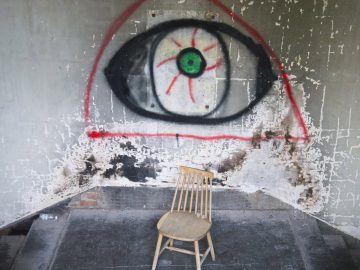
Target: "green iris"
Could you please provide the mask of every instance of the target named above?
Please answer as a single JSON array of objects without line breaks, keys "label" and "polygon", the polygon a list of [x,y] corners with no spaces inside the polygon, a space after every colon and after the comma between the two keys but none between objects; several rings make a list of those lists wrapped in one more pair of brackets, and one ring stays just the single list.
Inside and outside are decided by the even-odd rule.
[{"label": "green iris", "polygon": [[188,51],[181,55],[180,59],[179,60],[179,66],[181,70],[185,73],[190,75],[194,75],[198,74],[202,71],[203,67],[203,60],[201,56],[198,52],[194,51]]},{"label": "green iris", "polygon": [[180,61],[180,66],[182,70],[189,74],[195,74],[199,73],[201,69],[202,61],[201,56],[195,52],[188,52],[181,56]]}]

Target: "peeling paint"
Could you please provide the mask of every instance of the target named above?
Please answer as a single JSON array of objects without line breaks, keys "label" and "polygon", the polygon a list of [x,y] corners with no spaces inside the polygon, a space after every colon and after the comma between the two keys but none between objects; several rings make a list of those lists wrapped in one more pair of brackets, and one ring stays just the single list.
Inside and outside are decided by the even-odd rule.
[{"label": "peeling paint", "polygon": [[[33,32],[31,39],[17,44],[30,44],[25,48],[14,45],[11,38],[5,39],[4,47],[7,51],[4,61],[10,64],[1,73],[3,77],[0,106],[3,115],[0,145],[1,151],[6,154],[0,167],[2,186],[1,226],[60,200],[97,185],[136,186],[140,185],[159,186],[172,186],[179,164],[215,171],[215,188],[228,188],[251,192],[262,191],[318,217],[359,238],[359,174],[360,142],[357,77],[360,40],[356,37],[360,25],[350,4],[316,0],[311,3],[288,1],[283,5],[278,5],[279,1],[261,2],[242,0],[228,6],[254,25],[265,36],[272,49],[280,53],[287,69],[291,71],[290,79],[294,94],[311,136],[309,143],[293,141],[293,137],[301,133],[280,80],[276,81],[269,94],[245,116],[235,122],[214,126],[181,125],[147,120],[135,115],[121,105],[109,89],[100,73],[95,78],[94,95],[89,98],[94,118],[93,127],[97,130],[156,133],[169,132],[179,135],[173,138],[137,137],[120,137],[93,141],[86,136],[82,120],[82,87],[88,79],[89,64],[100,44],[105,26],[126,7],[114,2],[109,9],[106,3],[96,3],[96,14],[86,7],[88,19],[82,21],[82,11],[68,3],[59,8],[50,16],[46,6],[36,5],[29,11],[22,2],[5,4],[5,8],[18,15],[16,25],[10,19],[5,25],[5,36],[11,37],[13,32],[19,32],[17,38],[21,41]],[[141,31],[169,18],[194,18],[212,21],[221,21],[234,26],[235,17],[225,17],[223,13],[206,5],[206,10],[199,4],[192,1],[179,0],[174,3],[151,1],[131,17],[127,25],[119,32],[111,36],[114,46],[110,46],[106,52],[108,58],[130,37],[138,35]],[[231,57],[239,68],[233,70],[231,83],[244,92],[245,104],[253,99],[251,74],[243,73],[251,59],[231,40]],[[181,138],[180,134],[190,133],[199,136],[216,136],[224,134],[249,137],[248,141],[225,140],[203,141]],[[217,93],[225,76],[214,73]],[[54,23],[67,14],[62,26]],[[242,98],[226,105],[236,107]],[[105,61],[99,63],[99,70],[107,65]],[[21,121],[14,119],[13,115],[21,116]],[[12,74],[20,74],[18,79],[13,79]],[[47,35],[50,41],[43,42]],[[280,135],[284,140],[275,140]],[[33,22],[28,24],[29,15]],[[23,136],[13,136],[21,132]]]}]

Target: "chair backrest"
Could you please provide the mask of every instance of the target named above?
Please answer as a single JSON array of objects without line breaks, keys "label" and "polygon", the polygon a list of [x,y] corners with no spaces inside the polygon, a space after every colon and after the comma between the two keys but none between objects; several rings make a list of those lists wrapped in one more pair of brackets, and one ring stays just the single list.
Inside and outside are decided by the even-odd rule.
[{"label": "chair backrest", "polygon": [[171,209],[171,212],[176,211],[180,212],[180,211],[192,213],[193,211],[200,218],[207,219],[211,222],[212,194],[212,187],[213,173],[211,172],[201,170],[188,167],[180,166],[179,169],[179,175],[177,180],[176,187]]}]

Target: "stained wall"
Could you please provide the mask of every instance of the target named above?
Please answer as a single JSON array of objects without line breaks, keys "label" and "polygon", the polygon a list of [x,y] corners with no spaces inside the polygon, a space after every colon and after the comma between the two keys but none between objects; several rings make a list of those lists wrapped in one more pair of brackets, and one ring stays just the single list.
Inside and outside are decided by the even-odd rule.
[{"label": "stained wall", "polygon": [[[216,188],[235,189],[250,192],[261,190],[317,217],[359,238],[360,205],[360,186],[358,176],[360,140],[358,108],[359,30],[360,26],[356,15],[359,8],[357,1],[222,1],[230,10],[230,16],[213,1],[145,1],[127,17],[122,15],[133,1],[65,1],[60,4],[54,1],[2,1],[0,5],[1,56],[0,141],[1,154],[0,171],[0,227],[56,202],[96,185],[135,186],[139,185],[172,186],[177,166],[187,165],[214,171]],[[272,87],[263,93],[264,87],[256,93],[257,59],[239,39],[222,34],[231,66],[229,74],[224,63],[203,73],[204,77],[193,78],[191,92],[188,77],[182,74],[168,91],[178,67],[170,61],[158,68],[158,64],[191,45],[194,27],[177,30],[169,35],[184,47],[177,49],[177,43],[161,40],[155,54],[153,75],[158,91],[153,94],[147,51],[154,40],[144,47],[140,58],[124,54],[118,64],[133,68],[124,72],[131,94],[121,100],[123,92],[116,92],[103,72],[119,49],[130,40],[162,22],[193,18],[209,22],[221,22],[241,32],[266,51],[274,75]],[[224,58],[224,48],[208,49],[208,55],[203,51],[215,42],[217,37],[200,30],[194,37],[210,68]],[[291,93],[285,88],[286,82],[277,62],[266,49],[267,43],[285,68],[291,87]],[[207,121],[235,114],[248,106],[254,100],[259,101],[247,111],[225,121]],[[165,119],[152,114],[164,114],[164,109],[185,116]],[[263,37],[263,41],[238,20],[236,13]],[[94,61],[106,39],[109,41],[96,67]],[[227,79],[231,85],[225,99],[221,100]],[[205,114],[219,104],[219,109],[209,117]],[[131,104],[146,110],[149,114],[134,110]],[[117,28],[112,36],[106,36],[108,30]],[[188,121],[194,113],[198,121]],[[89,78],[93,78],[93,84],[89,86]],[[289,97],[289,93],[293,95],[295,103]]]}]

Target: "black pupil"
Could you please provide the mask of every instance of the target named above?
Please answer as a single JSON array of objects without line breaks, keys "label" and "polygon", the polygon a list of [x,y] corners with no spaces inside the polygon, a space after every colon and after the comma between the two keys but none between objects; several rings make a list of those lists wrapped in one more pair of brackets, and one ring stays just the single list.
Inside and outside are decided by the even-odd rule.
[{"label": "black pupil", "polygon": [[193,60],[189,60],[188,63],[188,65],[191,65],[189,66],[193,65],[194,61],[193,63]]}]

